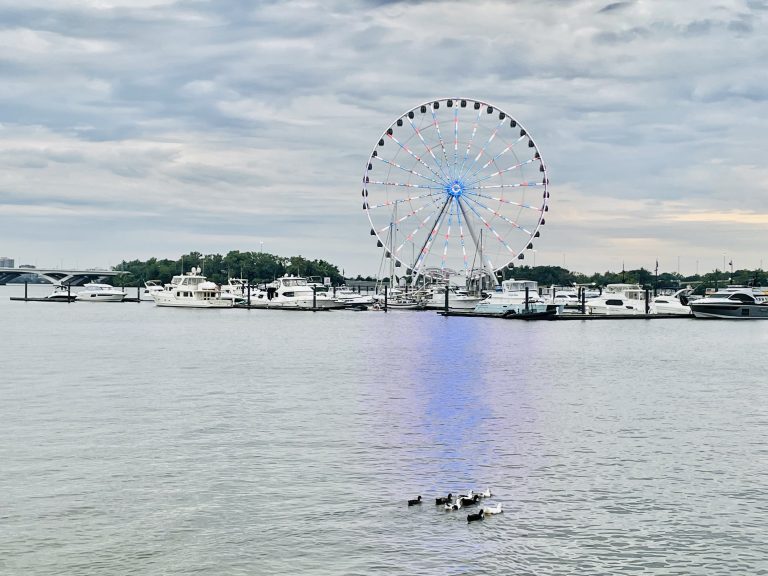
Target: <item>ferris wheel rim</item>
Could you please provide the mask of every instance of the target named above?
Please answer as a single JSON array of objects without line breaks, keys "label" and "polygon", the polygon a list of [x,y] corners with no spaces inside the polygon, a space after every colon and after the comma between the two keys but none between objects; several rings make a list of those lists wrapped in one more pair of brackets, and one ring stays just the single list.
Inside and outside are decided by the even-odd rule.
[{"label": "ferris wheel rim", "polygon": [[[466,97],[443,97],[430,99],[410,108],[395,118],[381,133],[374,144],[367,158],[362,184],[363,206],[371,228],[371,234],[376,236],[378,245],[385,248],[385,256],[392,259],[399,266],[406,265],[408,274],[412,274],[425,265],[427,253],[423,251],[429,247],[430,252],[435,236],[434,232],[441,226],[445,210],[455,210],[460,223],[459,207],[463,213],[465,210],[459,201],[459,194],[468,190],[484,190],[534,186],[540,186],[543,192],[541,203],[537,206],[525,203],[519,203],[479,193],[470,192],[468,196],[474,195],[478,197],[469,199],[479,207],[492,212],[494,216],[498,217],[527,234],[528,242],[513,254],[512,258],[503,260],[491,268],[494,274],[503,269],[512,265],[515,259],[523,259],[524,251],[533,249],[532,240],[540,236],[540,229],[546,222],[544,215],[549,209],[549,185],[548,170],[536,141],[525,126],[514,116],[499,107],[484,100]],[[447,167],[450,162],[447,156],[445,144],[448,140],[443,140],[434,112],[443,104],[450,108],[454,102],[457,108],[465,108],[471,104],[473,109],[479,110],[475,130],[484,109],[489,116],[495,111],[501,121],[472,164],[471,169],[491,142],[502,123],[509,119],[510,127],[520,129],[520,137],[500,153],[485,163],[481,169],[486,169],[492,162],[496,168],[496,159],[526,137],[529,147],[535,151],[534,157],[504,170],[498,169],[492,176],[499,175],[514,168],[519,168],[525,163],[539,162],[541,176],[538,181],[513,184],[499,184],[474,187],[488,177],[471,181],[472,186],[465,189],[459,184],[456,171],[451,175],[445,173],[442,162],[437,160],[431,148],[429,148],[420,133],[411,122],[411,126],[435,161],[438,171],[423,162],[420,157],[408,152],[426,168],[431,175],[427,176],[411,169],[407,171],[433,184],[419,184],[377,181],[373,184],[412,188],[425,192],[420,196],[400,199],[373,206],[377,208],[392,205],[396,207],[398,203],[412,203],[413,200],[440,196],[440,190],[447,195],[433,223],[434,230],[426,242],[419,259],[409,263],[395,251],[393,241],[387,249],[386,241],[381,235],[383,229],[379,230],[372,216],[372,208],[369,201],[369,189],[371,182],[369,174],[372,170],[373,160],[378,158],[378,149],[382,147],[387,138],[393,139],[402,149],[409,150],[393,137],[394,129],[404,126],[404,119],[413,120],[417,111],[422,115],[431,110]],[[516,206],[520,209],[529,209],[540,212],[534,225],[527,228],[520,226],[515,222],[482,204],[477,198],[492,200]],[[469,205],[474,213],[498,238],[499,236],[488,224],[476,207]],[[474,131],[466,148],[465,163],[475,135]],[[403,168],[398,164],[391,161],[384,161],[391,167]],[[470,171],[465,172],[463,163],[461,169],[461,178],[465,177]],[[456,132],[454,143],[454,153],[458,142],[458,133]],[[464,213],[466,224],[470,232],[469,217]],[[432,219],[434,212],[425,219],[424,223]],[[481,171],[479,169],[471,175],[472,179]],[[499,239],[511,253],[512,251],[504,241]],[[457,167],[456,156],[453,167]],[[428,206],[426,203],[419,211]],[[451,198],[451,189],[455,195]],[[453,207],[454,199],[457,207]],[[457,124],[453,130],[458,130]],[[469,204],[466,197],[464,202]],[[513,153],[517,159],[517,154]]]}]

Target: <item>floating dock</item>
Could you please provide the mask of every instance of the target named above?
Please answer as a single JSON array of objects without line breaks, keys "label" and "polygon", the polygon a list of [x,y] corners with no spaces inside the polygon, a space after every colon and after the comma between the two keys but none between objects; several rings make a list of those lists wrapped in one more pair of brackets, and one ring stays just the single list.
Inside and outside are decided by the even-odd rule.
[{"label": "floating dock", "polygon": [[550,321],[589,320],[642,320],[678,318],[696,318],[691,314],[623,314],[619,315],[565,314],[558,315],[550,314],[528,314],[504,315],[484,313],[477,313],[472,311],[468,311],[449,310],[449,311],[440,311],[437,313],[443,316],[460,317],[474,317],[493,318],[507,320],[514,320],[537,321],[543,320]]}]

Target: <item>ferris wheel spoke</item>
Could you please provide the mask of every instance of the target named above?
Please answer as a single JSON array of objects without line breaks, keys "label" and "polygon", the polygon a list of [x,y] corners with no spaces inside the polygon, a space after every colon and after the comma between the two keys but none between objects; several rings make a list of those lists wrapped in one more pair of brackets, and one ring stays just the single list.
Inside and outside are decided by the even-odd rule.
[{"label": "ferris wheel spoke", "polygon": [[454,160],[452,174],[452,178],[456,179],[455,178],[457,174],[456,170],[458,163],[458,110],[459,110],[458,106],[454,108]]},{"label": "ferris wheel spoke", "polygon": [[445,269],[446,265],[446,259],[448,251],[449,245],[449,241],[451,236],[451,232],[454,208],[454,198],[450,197],[449,213],[447,223],[447,230],[445,235],[445,239],[442,256],[441,263],[441,270]]},{"label": "ferris wheel spoke", "polygon": [[463,265],[465,273],[468,271],[468,260],[467,256],[465,240],[464,235],[464,228],[462,222],[462,214],[459,203],[456,201],[456,207],[457,223],[459,227],[459,241],[463,258]]},{"label": "ferris wheel spoke", "polygon": [[472,189],[476,185],[491,178],[495,177],[520,168],[528,164],[532,163],[537,160],[534,158],[518,163],[493,173],[471,181],[467,182],[467,187]]},{"label": "ferris wheel spoke", "polygon": [[[399,225],[407,220],[416,216],[422,211],[431,206],[434,206],[434,204],[425,204],[420,207],[415,209],[396,219],[392,222],[396,225]],[[390,224],[388,224],[379,230],[379,232],[385,232],[389,228]],[[437,213],[437,209],[431,214]]]},{"label": "ferris wheel spoke", "polygon": [[[408,146],[402,143],[392,134],[388,134],[388,137],[402,149],[416,160],[434,175],[439,181],[444,182],[446,181],[443,175],[439,174],[428,164],[424,161],[422,157],[413,152]],[[427,146],[420,134],[419,136],[427,149],[435,160],[436,164],[440,166],[431,150]],[[413,123],[409,120],[409,121],[413,128]],[[413,130],[416,130],[415,126]]]},{"label": "ferris wheel spoke", "polygon": [[[441,214],[445,207],[445,202],[441,206],[419,221],[416,227],[406,237],[403,243],[399,245],[394,254],[398,254],[403,247],[408,241],[415,245],[414,240],[416,236],[424,227],[428,222],[432,221],[435,215]],[[408,217],[415,216],[415,214],[412,214]]]},{"label": "ferris wheel spoke", "polygon": [[451,179],[445,172],[441,163],[434,154],[433,149],[425,140],[420,130],[414,124],[410,116],[408,121],[415,134],[416,134],[424,146],[426,151],[429,153],[442,174],[439,174],[422,161],[422,163],[440,179],[446,183]]},{"label": "ferris wheel spoke", "polygon": [[468,173],[470,173],[479,160],[485,152],[487,148],[492,142],[495,138],[499,130],[505,122],[502,118],[496,126],[491,133],[491,134],[486,142],[481,148],[468,168],[462,173],[461,178],[464,179]]},{"label": "ferris wheel spoke", "polygon": [[443,186],[441,182],[414,170],[405,167],[395,162],[377,156],[376,159],[383,163],[396,168],[433,183],[437,184],[442,189]]},{"label": "ferris wheel spoke", "polygon": [[[482,229],[479,234],[478,234],[471,222],[471,218],[467,214],[464,205],[468,204],[459,200],[458,203],[459,207],[464,218],[465,223],[475,246],[476,251],[480,252],[481,260],[480,260],[482,268],[485,268],[486,263],[482,260],[483,254],[483,250]],[[490,258],[488,260],[489,271],[492,272],[493,268]],[[474,259],[473,261],[473,270],[474,268]]]},{"label": "ferris wheel spoke", "polygon": [[426,256],[429,254],[431,247],[440,227],[445,214],[446,207],[451,203],[453,197],[449,196],[443,204],[437,217],[435,220],[433,225],[422,246],[413,268],[417,276],[420,274],[420,271],[426,260]]},{"label": "ferris wheel spoke", "polygon": [[518,140],[509,145],[496,155],[490,159],[482,166],[466,177],[465,179],[468,183],[472,183],[478,181],[492,177],[513,169],[518,168],[528,163],[533,162],[533,159],[522,163],[519,163],[506,169],[497,171],[496,173],[486,176],[478,180],[474,178],[492,164],[496,164],[497,159],[513,148],[515,144],[519,142],[524,137],[520,137]]},{"label": "ferris wheel spoke", "polygon": [[[448,159],[447,153],[444,141],[441,134],[439,121],[436,115],[435,108],[431,106],[431,112],[438,137],[445,161],[446,168],[450,163]],[[450,178],[450,173],[445,175]],[[445,173],[445,170],[442,171]]]},{"label": "ferris wheel spoke", "polygon": [[420,199],[425,198],[436,196],[442,196],[442,194],[437,194],[433,192],[421,195],[413,196],[397,200],[390,200],[384,203],[375,205],[368,205],[368,209],[372,209],[393,206],[404,203],[409,202]]},{"label": "ferris wheel spoke", "polygon": [[519,188],[524,187],[531,187],[544,186],[544,182],[537,182],[527,181],[525,182],[521,182],[514,184],[483,185],[481,186],[469,187],[470,190],[475,189],[480,189],[484,190],[491,189]]},{"label": "ferris wheel spoke", "polygon": [[477,116],[475,120],[470,138],[468,142],[461,168],[458,172],[458,174],[463,174],[466,163],[469,157],[469,153],[475,137],[482,113],[482,109],[479,107]]},{"label": "ferris wheel spoke", "polygon": [[[466,198],[477,206],[499,218],[516,229],[526,233],[528,236],[532,236],[533,233],[526,228],[520,225],[504,215],[480,202],[472,198]],[[498,238],[499,236],[486,220],[475,210],[473,206],[468,204],[482,221],[485,225],[489,227]],[[505,246],[509,249],[506,243],[504,242]],[[510,248],[511,253],[513,252]]]},{"label": "ferris wheel spoke", "polygon": [[544,210],[540,207],[516,202],[502,198],[490,196],[475,192],[471,192],[470,190],[465,190],[465,194],[489,200],[497,201],[501,203],[510,205],[522,208],[533,210],[537,212],[541,212]]}]

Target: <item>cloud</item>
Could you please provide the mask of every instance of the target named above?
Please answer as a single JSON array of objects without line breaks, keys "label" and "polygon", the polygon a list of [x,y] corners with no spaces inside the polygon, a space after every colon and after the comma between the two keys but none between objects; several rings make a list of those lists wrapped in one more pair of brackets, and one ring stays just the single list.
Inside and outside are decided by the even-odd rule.
[{"label": "cloud", "polygon": [[[561,263],[563,253],[580,250],[566,259],[580,269],[615,267],[630,246],[640,261],[643,249],[668,253],[668,260],[727,249],[757,261],[759,248],[739,227],[754,228],[768,211],[762,142],[768,129],[768,88],[764,81],[766,5],[760,1],[724,0],[718,3],[600,2],[589,0],[525,2],[329,2],[301,1],[244,3],[238,0],[30,0],[24,4],[0,2],[0,67],[5,81],[0,86],[0,252],[40,262],[60,259],[58,238],[65,233],[82,263],[92,254],[98,263],[170,251],[248,249],[267,238],[272,251],[338,259],[349,272],[375,273],[380,258],[360,205],[360,180],[367,157],[381,133],[400,114],[419,103],[441,96],[465,94],[493,103],[514,115],[531,131],[546,160],[552,185],[552,211],[537,249],[537,263]],[[28,250],[30,229],[50,239]],[[92,235],[100,234],[99,253],[92,252]]]}]

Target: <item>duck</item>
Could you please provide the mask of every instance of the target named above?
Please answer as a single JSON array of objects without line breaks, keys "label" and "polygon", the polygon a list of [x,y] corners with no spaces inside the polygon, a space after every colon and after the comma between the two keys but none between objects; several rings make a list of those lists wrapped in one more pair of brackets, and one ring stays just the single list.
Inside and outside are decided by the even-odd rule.
[{"label": "duck", "polygon": [[408,505],[409,507],[415,505],[421,504],[421,502],[422,498],[420,494],[416,499],[412,499],[408,500]]},{"label": "duck", "polygon": [[480,511],[474,514],[468,514],[467,517],[467,522],[469,523],[475,521],[483,520],[484,514],[484,510],[480,508]]},{"label": "duck", "polygon": [[492,493],[489,487],[484,492],[480,493],[480,496],[483,498],[488,498],[492,496]]},{"label": "duck", "polygon": [[458,500],[463,506],[467,506],[477,504],[480,499],[480,495],[475,494],[470,497],[459,496]]},{"label": "duck", "polygon": [[483,511],[485,515],[491,515],[503,513],[503,511],[502,507],[503,507],[502,503],[498,503],[493,507],[485,507],[481,510]]},{"label": "duck", "polygon": [[453,511],[458,510],[462,508],[462,503],[460,498],[458,499],[457,499],[455,503],[447,502],[444,505],[444,509],[447,511]]},{"label": "duck", "polygon": [[436,500],[435,504],[437,505],[444,504],[452,502],[452,494],[448,492],[448,495],[444,497],[440,497],[436,498]]},{"label": "duck", "polygon": [[459,499],[464,498],[469,498],[469,499],[473,498],[474,494],[475,494],[473,490],[471,489],[466,493],[468,494],[460,494],[458,497]]}]

